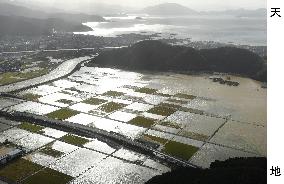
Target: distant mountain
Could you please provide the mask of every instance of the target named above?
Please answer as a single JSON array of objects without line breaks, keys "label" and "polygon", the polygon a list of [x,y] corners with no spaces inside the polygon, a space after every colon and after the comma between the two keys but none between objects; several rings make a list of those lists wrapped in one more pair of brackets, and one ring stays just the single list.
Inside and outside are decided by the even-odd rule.
[{"label": "distant mountain", "polygon": [[7,0],[0,0],[0,3],[6,3],[14,5],[23,6],[29,8],[38,10],[42,10],[46,12],[53,13],[63,12],[70,13],[77,13],[94,14],[98,15],[113,14],[119,13],[126,12],[129,10],[133,10],[133,8],[131,7],[126,7],[118,4],[110,3],[106,2],[108,1],[98,1],[86,0],[82,1],[78,0],[77,1],[73,0],[72,3],[66,3],[66,0],[51,0],[53,1],[48,0],[43,3],[39,3],[38,0],[11,0],[13,1]]},{"label": "distant mountain", "polygon": [[145,8],[140,12],[142,13],[146,13],[152,15],[186,15],[197,14],[199,13],[187,7],[183,6],[179,4],[173,3],[163,3],[165,4],[160,4],[158,5]]},{"label": "distant mountain", "polygon": [[59,19],[52,18],[46,19],[39,19],[22,17],[10,16],[1,16],[0,14],[0,24],[1,22],[0,31],[0,35],[27,35],[31,36],[46,35],[50,35],[52,32],[54,30],[58,32],[74,32],[87,31],[91,31],[91,28],[85,26],[80,23],[69,22]]},{"label": "distant mountain", "polygon": [[130,47],[112,50],[103,52],[91,62],[87,65],[91,66],[114,67],[133,70],[163,71],[190,72],[190,71],[199,72],[205,71],[208,72],[214,72],[231,73],[244,75],[260,81],[266,81],[266,63],[261,57],[245,49],[241,49],[233,47],[227,47],[212,49],[197,50],[189,47],[177,46],[173,46],[157,41],[148,41],[150,40],[140,42]]},{"label": "distant mountain", "polygon": [[67,21],[78,22],[82,23],[83,22],[102,22],[106,21],[103,17],[96,15],[91,15],[85,14],[79,13],[81,14],[62,13],[55,13],[53,14],[48,14],[48,18],[58,18]]},{"label": "distant mountain", "polygon": [[21,6],[9,4],[7,3],[0,3],[0,15],[11,16],[9,15],[16,16],[21,16],[31,18],[45,19],[52,18],[58,18],[66,21],[73,22],[80,22],[80,23],[89,21],[90,22],[92,21],[97,22],[101,22],[106,20],[102,17],[97,15],[80,14],[60,13],[47,13],[45,12],[32,9]]}]

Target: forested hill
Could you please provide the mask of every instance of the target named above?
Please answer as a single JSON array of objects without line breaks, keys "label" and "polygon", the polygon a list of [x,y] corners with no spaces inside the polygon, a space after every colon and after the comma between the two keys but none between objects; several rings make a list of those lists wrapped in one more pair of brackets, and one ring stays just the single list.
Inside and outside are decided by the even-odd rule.
[{"label": "forested hill", "polygon": [[88,27],[81,24],[82,23],[69,22],[59,19],[54,18],[44,19],[39,19],[22,17],[10,16],[0,16],[0,24],[1,22],[0,31],[0,35],[29,35],[33,36],[38,35],[49,35],[52,33],[53,29],[59,32],[91,31],[92,29]]},{"label": "forested hill", "polygon": [[113,67],[132,70],[164,71],[189,72],[193,71],[196,72],[216,72],[240,74],[261,81],[266,81],[266,62],[259,56],[249,50],[232,47],[227,47],[212,49],[197,50],[192,48],[180,46],[172,46],[159,41],[147,40],[138,43],[130,47],[111,50],[103,52],[91,62],[87,65],[92,66]]}]

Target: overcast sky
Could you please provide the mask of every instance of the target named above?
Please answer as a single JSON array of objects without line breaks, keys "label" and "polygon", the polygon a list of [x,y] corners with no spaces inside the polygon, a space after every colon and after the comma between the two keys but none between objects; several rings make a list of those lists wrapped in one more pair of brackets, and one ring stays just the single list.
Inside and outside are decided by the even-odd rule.
[{"label": "overcast sky", "polygon": [[108,4],[117,5],[140,8],[152,5],[169,2],[174,3],[178,3],[186,6],[193,9],[198,10],[214,10],[233,9],[242,8],[253,9],[262,8],[266,7],[266,0],[25,0],[28,1],[34,1],[38,3],[49,4],[49,5],[56,4],[60,3],[60,4],[65,6],[66,8],[73,7],[77,4],[101,3]]}]

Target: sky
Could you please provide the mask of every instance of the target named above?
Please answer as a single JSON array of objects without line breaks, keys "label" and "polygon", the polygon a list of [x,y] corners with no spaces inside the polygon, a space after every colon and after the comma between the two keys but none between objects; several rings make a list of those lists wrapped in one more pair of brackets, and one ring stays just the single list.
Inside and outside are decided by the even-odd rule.
[{"label": "sky", "polygon": [[168,3],[166,2],[174,3],[178,3],[198,11],[209,10],[217,10],[236,9],[240,8],[253,9],[262,8],[266,7],[266,0],[170,0],[115,0],[17,0],[20,1],[31,1],[42,4],[46,4],[51,5],[55,4],[58,6],[68,8],[73,8],[83,4],[100,3],[114,5],[119,5],[129,7],[141,8],[162,3]]}]

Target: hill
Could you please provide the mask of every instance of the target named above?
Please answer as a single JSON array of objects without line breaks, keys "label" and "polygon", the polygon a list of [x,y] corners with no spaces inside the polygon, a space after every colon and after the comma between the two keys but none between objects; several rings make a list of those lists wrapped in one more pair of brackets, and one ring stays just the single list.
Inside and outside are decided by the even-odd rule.
[{"label": "hill", "polygon": [[181,5],[174,3],[163,3],[165,4],[160,4],[155,6],[147,7],[141,11],[143,12],[141,13],[146,13],[152,15],[185,15],[198,14],[197,12],[191,9]]},{"label": "hill", "polygon": [[58,32],[70,32],[85,31],[89,31],[92,29],[79,23],[74,23],[64,21],[64,20],[52,18],[46,19],[39,19],[22,17],[8,16],[1,16],[0,14],[0,24],[1,22],[0,31],[0,35],[27,35],[31,36],[44,35],[49,35],[52,33],[53,29],[57,31]]},{"label": "hill", "polygon": [[47,19],[51,18],[60,19],[70,22],[76,22],[80,23],[85,22],[102,22],[106,20],[102,17],[97,15],[80,14],[62,13],[47,13],[43,11],[40,11],[28,8],[22,6],[14,5],[6,3],[0,3],[0,15],[9,16],[15,16],[32,18],[43,19]]},{"label": "hill", "polygon": [[266,81],[266,63],[261,57],[253,53],[248,50],[231,47],[227,47],[212,49],[197,50],[189,47],[177,46],[173,46],[157,41],[150,40],[137,43],[130,47],[111,50],[103,52],[91,62],[87,65],[92,66],[113,67],[132,70],[164,71],[187,72],[217,72],[238,74],[247,76],[260,81]]}]

